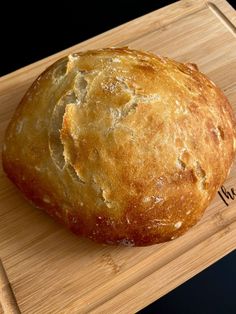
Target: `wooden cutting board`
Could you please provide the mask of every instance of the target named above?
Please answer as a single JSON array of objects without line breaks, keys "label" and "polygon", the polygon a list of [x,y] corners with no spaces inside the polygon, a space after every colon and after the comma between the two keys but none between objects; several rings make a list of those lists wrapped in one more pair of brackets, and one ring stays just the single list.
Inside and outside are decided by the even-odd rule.
[{"label": "wooden cutting board", "polygon": [[[114,247],[99,245],[77,237],[53,221],[47,215],[28,204],[14,186],[8,180],[0,168],[0,253],[22,313],[131,313],[144,307],[162,296],[236,248],[236,200],[228,200],[229,206],[224,203],[218,194],[200,222],[185,235],[169,243],[142,248]],[[132,21],[64,51],[14,72],[1,78],[0,93],[0,144],[2,141],[5,128],[16,106],[31,83],[47,66],[63,55],[80,50],[111,46],[125,46],[152,51],[155,53],[172,57],[180,61],[197,63],[201,71],[205,73],[222,88],[236,111],[236,31],[233,25],[236,21],[235,12],[226,1],[218,0],[210,2],[192,1],[180,1]],[[236,164],[224,185],[227,189],[236,188]]]}]

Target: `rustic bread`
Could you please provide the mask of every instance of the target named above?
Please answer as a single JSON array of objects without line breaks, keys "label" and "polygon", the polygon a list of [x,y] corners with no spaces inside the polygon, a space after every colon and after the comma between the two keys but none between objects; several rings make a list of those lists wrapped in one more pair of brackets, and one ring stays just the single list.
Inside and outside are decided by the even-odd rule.
[{"label": "rustic bread", "polygon": [[232,109],[220,89],[193,65],[179,63],[168,58],[126,48],[107,48],[73,54],[56,62],[37,78],[26,94],[17,109],[7,129],[3,151],[3,166],[8,176],[34,204],[65,224],[74,232],[97,241],[111,244],[138,245],[149,245],[173,239],[182,234],[197,222],[225,179],[232,164],[236,148],[236,124]]}]

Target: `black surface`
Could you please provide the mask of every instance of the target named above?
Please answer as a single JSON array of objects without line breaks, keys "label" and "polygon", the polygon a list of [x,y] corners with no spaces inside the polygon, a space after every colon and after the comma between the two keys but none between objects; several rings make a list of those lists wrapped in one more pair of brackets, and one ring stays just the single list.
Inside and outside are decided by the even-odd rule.
[{"label": "black surface", "polygon": [[[14,2],[14,17],[11,16],[12,8],[13,4],[5,2],[5,7],[3,16],[4,20],[0,19],[1,39],[1,51],[4,62],[0,62],[0,76],[31,63],[53,54],[112,28],[140,16],[150,12],[174,1],[156,1],[150,0],[132,1],[128,0],[100,1],[79,1],[61,1],[54,6],[48,7],[49,4],[41,5],[37,2],[32,1],[26,4],[26,1]],[[14,27],[11,26],[14,20]]]},{"label": "black surface", "polygon": [[202,272],[180,286],[144,309],[137,313],[142,314],[154,313],[163,314],[236,314],[236,251],[233,252]]},{"label": "black surface", "polygon": [[[153,1],[149,0],[131,1],[128,0],[116,1],[111,2],[73,1],[56,2],[55,6],[48,7],[49,1],[45,5],[41,2],[6,2],[1,7],[1,17],[0,21],[1,35],[1,50],[0,75],[3,75],[66,48],[144,14],[150,12],[174,1]],[[236,252],[233,252],[212,266],[143,310],[139,313],[178,314],[189,314],[193,313],[204,314],[236,314]],[[229,1],[232,6],[234,1]],[[150,283],[151,286],[156,283]]]}]

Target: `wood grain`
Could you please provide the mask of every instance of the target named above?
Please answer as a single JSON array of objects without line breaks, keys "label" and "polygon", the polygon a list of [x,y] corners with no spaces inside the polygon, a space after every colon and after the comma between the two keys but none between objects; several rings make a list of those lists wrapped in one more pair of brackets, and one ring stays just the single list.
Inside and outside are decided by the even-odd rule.
[{"label": "wood grain", "polygon": [[[11,282],[22,313],[132,313],[144,307],[193,276],[223,256],[236,248],[236,201],[230,201],[228,208],[217,195],[201,221],[184,236],[169,243],[142,248],[111,247],[95,244],[86,239],[78,238],[50,219],[47,215],[28,204],[14,186],[8,180],[0,168],[0,254]],[[236,20],[235,12],[226,1],[218,0],[210,2],[189,0],[191,1],[180,1],[132,21],[80,44],[0,78],[0,144],[2,141],[5,128],[16,106],[31,83],[46,67],[63,55],[80,50],[109,46],[119,46],[128,45],[134,48],[148,50],[186,62],[193,62],[217,84],[222,88],[236,111],[236,85],[235,81],[236,51],[235,26]],[[225,184],[226,188],[236,188],[236,169],[235,164]]]},{"label": "wood grain", "polygon": [[6,273],[3,265],[0,259],[0,309],[3,313],[10,314],[20,314],[19,308],[16,300]]}]

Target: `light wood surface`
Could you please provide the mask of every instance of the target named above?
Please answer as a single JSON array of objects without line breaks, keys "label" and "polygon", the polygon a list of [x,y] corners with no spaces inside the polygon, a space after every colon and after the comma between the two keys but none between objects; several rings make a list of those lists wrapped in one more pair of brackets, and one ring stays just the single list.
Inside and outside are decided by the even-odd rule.
[{"label": "light wood surface", "polygon": [[16,300],[6,273],[3,265],[0,259],[0,302],[1,306],[0,310],[4,313],[11,314],[20,314],[20,313]]},{"label": "light wood surface", "polygon": [[[75,236],[53,221],[47,215],[28,204],[17,190],[4,175],[1,167],[0,172],[0,256],[4,264],[22,313],[132,313],[142,308],[162,296],[236,248],[236,199],[229,201],[229,206],[225,205],[217,194],[202,220],[185,235],[169,243],[142,248],[112,247],[97,244]],[[235,12],[226,1],[216,0],[210,3],[192,0],[178,2],[130,22],[64,51],[0,78],[0,145],[3,139],[4,130],[16,106],[26,90],[39,73],[61,56],[75,51],[108,46],[125,46],[152,51],[155,53],[168,56],[184,62],[193,62],[217,84],[222,88],[236,111],[236,84],[235,75],[236,63]],[[227,189],[236,188],[236,164],[225,183]]]}]

